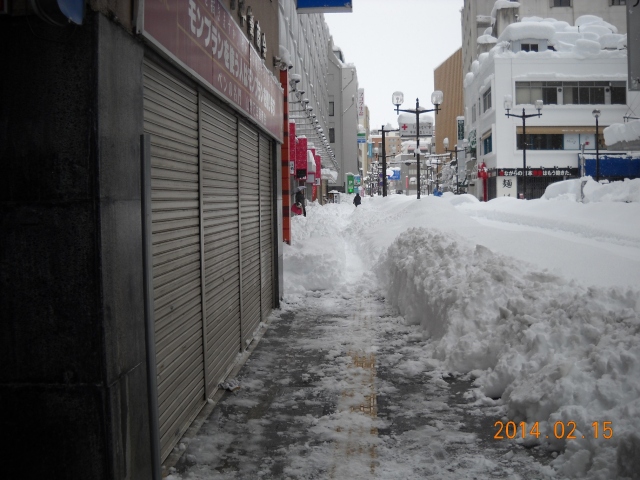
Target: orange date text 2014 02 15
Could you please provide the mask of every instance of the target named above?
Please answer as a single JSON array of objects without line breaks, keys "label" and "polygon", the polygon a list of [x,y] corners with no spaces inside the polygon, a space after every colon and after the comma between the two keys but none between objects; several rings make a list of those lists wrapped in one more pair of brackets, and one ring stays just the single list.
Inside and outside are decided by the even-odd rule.
[{"label": "orange date text 2014 02 15", "polygon": [[[537,439],[541,437],[570,440],[581,438],[586,438],[586,435],[577,432],[578,428],[576,422],[572,421],[565,422],[556,420],[550,433],[543,435],[540,431],[538,421],[528,425],[525,421],[517,423],[513,421],[504,422],[499,420],[494,423],[494,427],[498,429],[494,435],[494,439],[498,440],[535,437]],[[591,423],[593,438],[598,438],[611,439],[613,435],[612,421],[604,421]]]}]

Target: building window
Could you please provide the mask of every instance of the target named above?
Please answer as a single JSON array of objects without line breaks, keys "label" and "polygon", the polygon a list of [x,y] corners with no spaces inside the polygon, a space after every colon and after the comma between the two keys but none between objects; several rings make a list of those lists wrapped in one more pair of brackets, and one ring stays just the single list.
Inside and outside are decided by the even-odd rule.
[{"label": "building window", "polygon": [[545,105],[572,105],[583,104],[588,105],[611,104],[626,104],[626,81],[618,81],[551,82],[516,82],[516,104],[535,104],[535,101],[541,99]]},{"label": "building window", "polygon": [[611,0],[611,5],[626,5],[626,0]]},{"label": "building window", "polygon": [[484,155],[488,154],[492,152],[492,135],[489,135],[482,140],[483,149],[483,153]]},{"label": "building window", "polygon": [[545,105],[549,105],[558,104],[558,88],[561,88],[563,82],[516,82],[516,104],[535,104],[535,101],[542,100]]},{"label": "building window", "polygon": [[552,0],[552,7],[571,7],[571,0]]},{"label": "building window", "polygon": [[476,122],[477,117],[476,112],[476,106],[475,103],[472,107],[471,114],[471,120],[472,124]]},{"label": "building window", "polygon": [[[564,134],[526,134],[527,142],[527,150],[564,150]],[[517,149],[522,150],[523,134],[517,134]]]},{"label": "building window", "polygon": [[521,46],[521,51],[530,52],[538,52],[538,44],[528,43],[522,43]]},{"label": "building window", "polygon": [[331,143],[335,143],[335,128],[329,128],[329,142]]},{"label": "building window", "polygon": [[328,110],[328,115],[330,116],[334,116],[334,103],[335,102],[331,101],[327,103],[329,103]]},{"label": "building window", "polygon": [[482,109],[483,113],[490,109],[491,107],[491,90],[490,88],[485,92],[483,93],[482,98]]}]

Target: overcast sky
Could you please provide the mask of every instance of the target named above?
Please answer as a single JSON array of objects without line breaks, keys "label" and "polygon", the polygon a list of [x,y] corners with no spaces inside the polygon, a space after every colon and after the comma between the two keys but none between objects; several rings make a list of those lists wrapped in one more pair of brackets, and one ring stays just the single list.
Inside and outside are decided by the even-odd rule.
[{"label": "overcast sky", "polygon": [[397,116],[391,100],[393,92],[397,90],[404,92],[405,102],[401,108],[415,108],[415,98],[420,98],[420,105],[433,109],[430,99],[434,88],[434,70],[461,46],[461,11],[464,0],[353,0],[353,13],[324,14],[336,47],[341,47],[347,63],[356,64],[359,87],[365,89],[365,102],[370,110],[370,125],[373,130],[389,123],[397,129]]}]

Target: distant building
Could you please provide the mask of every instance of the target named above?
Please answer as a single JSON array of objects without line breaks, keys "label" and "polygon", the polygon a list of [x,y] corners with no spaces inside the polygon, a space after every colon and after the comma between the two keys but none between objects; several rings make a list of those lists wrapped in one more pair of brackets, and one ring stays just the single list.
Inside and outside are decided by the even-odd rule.
[{"label": "distant building", "polygon": [[[579,18],[575,27],[554,19],[524,18],[519,22],[505,25],[495,47],[475,60],[465,78],[466,130],[472,149],[467,164],[470,177],[470,192],[483,199],[483,182],[477,178],[478,165],[484,164],[489,172],[488,199],[505,195],[514,197],[524,193],[527,199],[540,197],[549,183],[578,175],[578,155],[582,146],[592,154],[595,149],[595,119],[592,114],[593,109],[599,109],[599,149],[605,150],[601,131],[612,123],[619,122],[637,100],[637,94],[626,90],[627,73],[626,36],[615,34],[616,28],[601,19],[591,16]],[[513,99],[512,114],[536,114],[535,100],[544,101],[541,117],[527,118],[525,139],[522,119],[505,117],[504,100],[507,95]],[[527,172],[523,172],[523,143],[526,143]],[[522,177],[526,173],[526,192],[522,191]]]},{"label": "distant building", "polygon": [[341,191],[345,191],[346,185],[346,174],[351,173],[357,175],[360,171],[357,137],[358,129],[357,104],[358,84],[356,67],[352,64],[346,63],[342,50],[334,45],[332,41],[327,45],[328,51],[328,67],[327,82],[329,107],[328,118],[329,141],[335,155],[337,165],[339,170],[339,174],[335,184],[329,183],[329,187]]}]

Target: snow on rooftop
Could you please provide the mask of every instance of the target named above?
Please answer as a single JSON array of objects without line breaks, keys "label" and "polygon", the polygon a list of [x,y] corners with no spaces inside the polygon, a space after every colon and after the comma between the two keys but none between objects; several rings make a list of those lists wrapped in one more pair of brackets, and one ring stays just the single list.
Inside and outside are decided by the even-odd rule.
[{"label": "snow on rooftop", "polygon": [[549,40],[553,38],[556,33],[555,27],[547,22],[519,22],[517,23],[513,23],[507,26],[498,39],[500,41],[516,41],[526,39],[544,39]]},{"label": "snow on rooftop", "polygon": [[498,41],[497,40],[496,38],[490,35],[485,34],[478,37],[477,42],[479,44],[494,44]]},{"label": "snow on rooftop", "polygon": [[612,145],[623,141],[628,142],[635,141],[640,139],[640,120],[635,120],[627,123],[613,124],[607,127],[603,131],[604,137],[606,145]]},{"label": "snow on rooftop", "polygon": [[601,18],[597,16],[593,15],[584,15],[577,18],[575,22],[575,25],[580,28],[582,27],[595,25],[604,26],[608,28],[613,33],[618,33],[617,27],[605,21]]},{"label": "snow on rooftop", "polygon": [[491,13],[491,18],[495,18],[498,10],[509,8],[518,8],[520,7],[520,3],[516,2],[512,2],[508,0],[497,0],[495,3]]},{"label": "snow on rooftop", "polygon": [[[593,15],[583,15],[576,20],[576,26],[571,26],[568,22],[533,16],[524,18],[519,22],[508,25],[497,40],[495,46],[488,52],[483,52],[471,66],[471,75],[467,74],[464,80],[465,87],[471,84],[482,68],[483,63],[496,56],[507,57],[525,55],[534,55],[538,58],[584,59],[589,58],[615,58],[626,57],[627,36],[618,34],[616,27]],[[546,41],[553,50],[543,50],[535,52],[511,51],[511,41],[536,40]],[[478,44],[489,44],[491,38],[485,34],[478,38]],[[503,0],[498,0],[495,5],[502,5]],[[517,3],[511,2],[505,2],[513,5]]]}]

